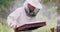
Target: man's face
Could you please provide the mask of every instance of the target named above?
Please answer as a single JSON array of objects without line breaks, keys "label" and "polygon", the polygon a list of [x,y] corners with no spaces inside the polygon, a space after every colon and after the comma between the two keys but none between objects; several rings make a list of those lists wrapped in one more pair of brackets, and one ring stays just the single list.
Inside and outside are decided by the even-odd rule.
[{"label": "man's face", "polygon": [[28,11],[26,11],[28,16],[35,17],[39,10],[40,9],[35,8],[35,7],[28,3],[27,7],[28,9]]},{"label": "man's face", "polygon": [[29,10],[33,12],[35,9],[35,7],[34,7],[30,4],[28,2],[28,6]]}]

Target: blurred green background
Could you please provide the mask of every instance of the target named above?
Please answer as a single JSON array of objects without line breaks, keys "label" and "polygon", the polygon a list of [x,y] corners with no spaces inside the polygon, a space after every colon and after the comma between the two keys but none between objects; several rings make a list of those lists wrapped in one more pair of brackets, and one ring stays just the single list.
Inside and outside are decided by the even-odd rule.
[{"label": "blurred green background", "polygon": [[[51,32],[50,29],[50,28],[54,28],[52,27],[56,28],[57,22],[55,18],[56,18],[57,11],[56,0],[41,0],[41,4],[42,4],[44,8],[41,10],[39,11],[41,12],[39,12],[37,17],[41,17],[38,19],[44,20],[42,19],[46,20],[47,24],[46,26],[42,27],[32,31],[33,32]],[[25,0],[0,0],[0,32],[11,32],[10,26],[9,28],[7,24],[7,23],[6,19],[7,21],[7,16],[13,11],[17,8],[21,6],[23,5],[21,4],[23,4]]]}]

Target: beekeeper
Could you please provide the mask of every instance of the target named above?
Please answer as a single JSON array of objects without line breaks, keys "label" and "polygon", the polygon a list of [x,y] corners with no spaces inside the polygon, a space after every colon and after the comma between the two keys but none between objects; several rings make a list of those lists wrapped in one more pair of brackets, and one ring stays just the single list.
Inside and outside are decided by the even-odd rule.
[{"label": "beekeeper", "polygon": [[41,8],[42,10],[42,6],[39,1],[40,0],[26,0],[23,5],[22,7],[18,8],[10,14],[9,15],[7,18],[8,25],[14,30],[15,28],[25,24],[31,22],[39,21],[37,17],[36,17],[38,12],[39,12]]}]

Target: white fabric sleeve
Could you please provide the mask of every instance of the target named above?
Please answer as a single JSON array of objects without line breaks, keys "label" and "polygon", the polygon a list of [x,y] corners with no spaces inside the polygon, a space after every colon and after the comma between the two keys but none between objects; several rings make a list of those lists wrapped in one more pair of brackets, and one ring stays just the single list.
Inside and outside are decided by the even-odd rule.
[{"label": "white fabric sleeve", "polygon": [[20,15],[20,10],[18,9],[16,10],[7,17],[7,19],[8,25],[12,27],[13,25],[17,25],[18,20],[17,22],[17,20]]},{"label": "white fabric sleeve", "polygon": [[17,24],[16,19],[13,18],[15,17],[8,16],[7,20],[8,24],[8,25],[12,27],[12,26]]}]

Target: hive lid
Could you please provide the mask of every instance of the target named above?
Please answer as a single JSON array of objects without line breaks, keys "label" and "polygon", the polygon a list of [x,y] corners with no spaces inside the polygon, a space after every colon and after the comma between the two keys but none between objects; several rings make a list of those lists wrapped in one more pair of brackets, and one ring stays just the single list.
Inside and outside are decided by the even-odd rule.
[{"label": "hive lid", "polygon": [[40,27],[42,27],[46,25],[46,22],[38,22],[38,23],[26,24],[15,29],[15,31],[23,31],[34,30]]}]

